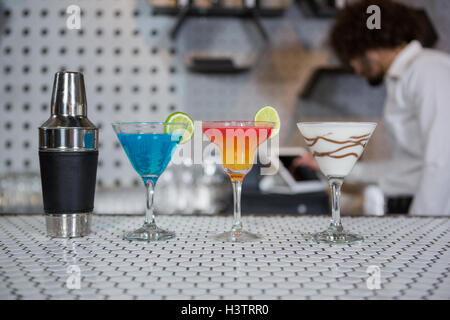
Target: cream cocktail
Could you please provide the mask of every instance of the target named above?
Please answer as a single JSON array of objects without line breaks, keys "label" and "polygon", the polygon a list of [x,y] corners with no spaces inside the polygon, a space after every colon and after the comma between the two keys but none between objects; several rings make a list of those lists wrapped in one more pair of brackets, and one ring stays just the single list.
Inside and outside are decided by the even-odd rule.
[{"label": "cream cocktail", "polygon": [[308,146],[316,160],[323,174],[327,176],[340,177],[344,177],[349,174],[357,160],[361,155],[376,125],[375,123],[360,123],[354,122],[348,123],[330,123],[312,123],[299,123],[298,126]]},{"label": "cream cocktail", "polygon": [[303,136],[321,171],[328,178],[332,194],[332,219],[328,230],[313,235],[313,240],[318,242],[333,243],[349,243],[364,240],[361,236],[348,233],[343,230],[340,218],[340,190],[344,179],[350,172],[361,155],[372,134],[375,129],[377,123],[365,122],[305,122],[297,124],[300,131]]}]

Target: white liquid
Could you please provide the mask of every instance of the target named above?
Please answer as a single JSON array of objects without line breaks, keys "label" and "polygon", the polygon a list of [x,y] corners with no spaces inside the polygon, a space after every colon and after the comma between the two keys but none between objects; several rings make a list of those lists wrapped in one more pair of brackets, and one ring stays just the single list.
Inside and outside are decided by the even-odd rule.
[{"label": "white liquid", "polygon": [[[376,123],[358,122],[304,122],[297,125],[311,151],[315,157],[320,169],[325,176],[340,177],[344,177],[348,175],[361,155],[376,126]],[[324,139],[333,140],[328,141]]]}]

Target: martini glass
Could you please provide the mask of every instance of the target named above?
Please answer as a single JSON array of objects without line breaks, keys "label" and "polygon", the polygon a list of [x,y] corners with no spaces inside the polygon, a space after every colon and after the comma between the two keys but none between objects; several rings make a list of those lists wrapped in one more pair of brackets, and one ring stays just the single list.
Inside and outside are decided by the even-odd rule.
[{"label": "martini glass", "polygon": [[363,237],[359,235],[346,232],[343,228],[340,216],[340,192],[344,179],[350,172],[361,155],[371,136],[376,127],[376,123],[366,122],[300,122],[297,125],[309,148],[316,160],[321,171],[327,178],[331,189],[332,197],[332,217],[331,222],[327,230],[312,235],[312,240],[319,243],[343,244],[363,241]]},{"label": "martini glass", "polygon": [[256,151],[258,146],[269,138],[276,122],[254,121],[209,121],[207,122],[202,122],[202,130],[205,136],[213,143],[217,145],[220,150],[222,158],[222,165],[226,174],[230,177],[233,186],[234,204],[234,216],[233,225],[231,231],[218,234],[213,238],[219,241],[236,242],[245,242],[257,240],[259,236],[244,230],[241,220],[241,195],[242,183],[245,176],[251,169],[253,165]]},{"label": "martini glass", "polygon": [[159,228],[155,222],[153,199],[155,187],[159,177],[164,171],[171,159],[173,153],[182,138],[188,124],[178,123],[150,122],[123,122],[112,124],[114,130],[133,167],[142,179],[146,187],[146,207],[145,220],[143,226],[137,229],[124,234],[124,239],[131,240],[153,241],[158,240],[166,240],[174,237],[176,233]]}]

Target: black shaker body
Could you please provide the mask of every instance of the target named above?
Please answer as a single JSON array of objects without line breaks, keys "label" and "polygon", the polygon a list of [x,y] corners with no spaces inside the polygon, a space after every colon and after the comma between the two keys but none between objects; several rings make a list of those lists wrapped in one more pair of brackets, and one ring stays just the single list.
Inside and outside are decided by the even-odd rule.
[{"label": "black shaker body", "polygon": [[51,115],[39,128],[39,154],[43,199],[47,232],[47,236],[67,238],[85,236],[90,233],[91,218],[94,207],[94,202],[98,156],[98,128],[87,118],[87,104],[83,74],[78,72],[60,71],[55,74],[51,102]]},{"label": "black shaker body", "polygon": [[98,156],[98,151],[88,151],[74,152],[68,151],[64,152],[56,151],[39,151],[40,167],[44,208],[45,213],[50,214],[63,214],[92,213],[94,206],[94,202]]}]

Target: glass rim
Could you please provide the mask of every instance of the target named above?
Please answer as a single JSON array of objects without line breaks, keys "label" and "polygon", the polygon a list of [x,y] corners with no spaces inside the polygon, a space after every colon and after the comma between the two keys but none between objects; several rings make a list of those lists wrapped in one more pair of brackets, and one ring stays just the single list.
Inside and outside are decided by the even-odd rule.
[{"label": "glass rim", "polygon": [[111,125],[140,125],[138,124],[147,125],[177,125],[186,126],[186,128],[188,124],[187,123],[175,122],[112,122]]},{"label": "glass rim", "polygon": [[231,126],[230,127],[235,126],[229,123],[242,124],[267,124],[275,128],[276,122],[268,121],[256,121],[248,120],[250,121],[244,120],[224,120],[216,121],[218,120],[214,121],[202,121],[202,126],[203,128],[204,124],[215,124],[213,125],[223,124],[224,128],[225,127]]},{"label": "glass rim", "polygon": [[312,121],[310,122],[306,121],[304,122],[297,122],[298,127],[299,126],[351,126],[355,127],[359,126],[378,125],[378,123],[376,122],[369,122],[361,121],[363,122],[353,121],[340,121],[342,122],[336,121]]}]

